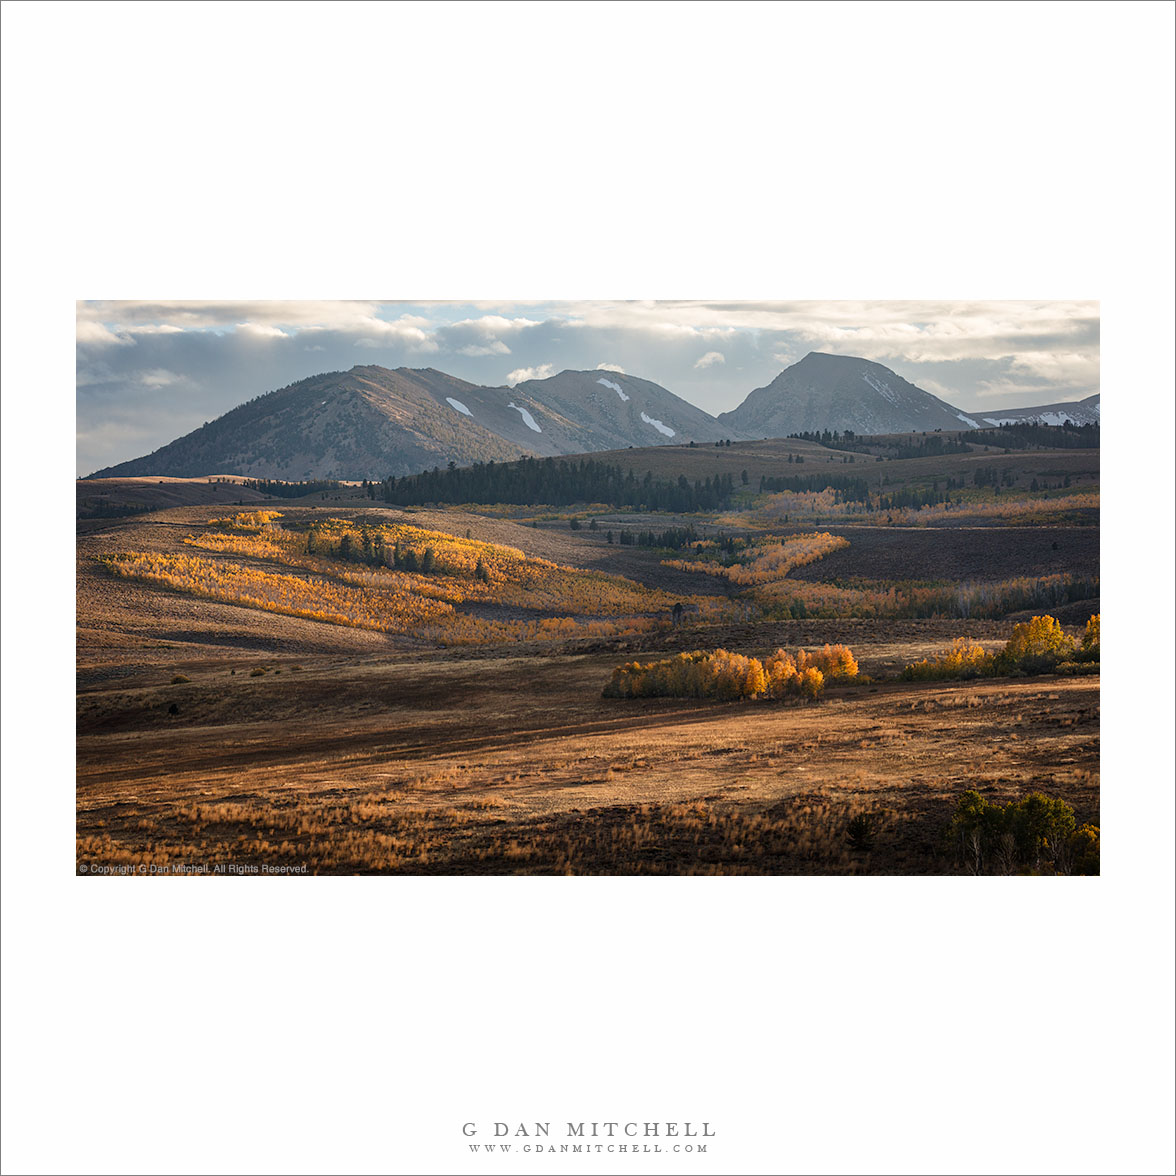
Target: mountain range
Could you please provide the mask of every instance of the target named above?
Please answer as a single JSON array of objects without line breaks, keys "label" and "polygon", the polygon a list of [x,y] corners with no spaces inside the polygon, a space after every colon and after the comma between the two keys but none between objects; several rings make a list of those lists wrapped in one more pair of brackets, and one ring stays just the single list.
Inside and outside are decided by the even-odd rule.
[{"label": "mountain range", "polygon": [[476,385],[434,369],[387,368],[371,365],[316,375],[253,399],[150,454],[96,472],[92,477],[240,475],[288,480],[380,478],[418,472],[438,465],[513,460],[526,454],[546,456],[666,444],[766,438],[826,429],[869,434],[981,428],[1005,421],[1098,422],[1098,396],[1040,408],[966,414],[877,363],[854,357],[811,353],[750,394],[739,407],[716,418],[649,380],[608,370],[572,371],[503,388]]},{"label": "mountain range", "polygon": [[996,412],[990,409],[981,410],[968,414],[969,418],[984,427],[1007,424],[1031,423],[1057,426],[1066,423],[1080,425],[1100,423],[1100,393],[1076,402],[1065,402],[1023,409],[1002,409]]}]

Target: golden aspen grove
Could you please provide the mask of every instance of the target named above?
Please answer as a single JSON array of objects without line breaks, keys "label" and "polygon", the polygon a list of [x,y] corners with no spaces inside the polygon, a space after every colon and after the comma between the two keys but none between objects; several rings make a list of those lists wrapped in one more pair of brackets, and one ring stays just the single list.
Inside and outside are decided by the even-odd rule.
[{"label": "golden aspen grove", "polygon": [[[116,575],[142,579],[199,596],[306,619],[412,637],[445,646],[629,635],[652,631],[679,599],[620,577],[584,571],[525,556],[521,550],[406,525],[367,527],[334,517],[298,533],[280,526],[281,512],[266,511],[210,520],[223,529],[185,536],[185,545],[221,556],[237,556],[305,570],[308,576],[275,571],[222,558],[130,552],[107,556],[103,562]],[[530,620],[492,619],[462,611],[461,605],[557,610],[566,614]],[[685,599],[701,616],[716,617],[724,614],[724,602],[707,596]],[[420,569],[412,572],[395,570],[397,566]]]},{"label": "golden aspen grove", "polygon": [[778,700],[793,697],[815,700],[822,694],[826,680],[846,682],[858,676],[858,665],[851,651],[844,645],[827,645],[814,653],[800,649],[793,655],[780,648],[763,661],[721,649],[680,654],[674,658],[646,664],[635,662],[616,668],[603,691],[605,697],[631,698],[646,697],[684,697],[724,699],[767,698]]}]

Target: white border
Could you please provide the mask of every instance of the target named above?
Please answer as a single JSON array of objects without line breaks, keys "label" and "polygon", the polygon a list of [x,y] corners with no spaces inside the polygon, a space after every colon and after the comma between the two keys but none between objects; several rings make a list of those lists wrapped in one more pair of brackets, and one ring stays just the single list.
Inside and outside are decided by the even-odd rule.
[{"label": "white border", "polygon": [[[4,1036],[4,1171],[475,1171],[449,1143],[463,1120],[642,1114],[716,1121],[726,1145],[707,1161],[649,1171],[1171,1171],[1172,1078],[1172,7],[1154,4],[8,4],[3,7]],[[73,301],[91,297],[1073,297],[1101,299],[1104,329],[1107,653],[1103,879],[1062,883],[792,880],[322,881],[302,886],[96,885],[73,879],[71,560]],[[593,1167],[532,1161],[525,1171],[629,1171],[605,1160]]]}]

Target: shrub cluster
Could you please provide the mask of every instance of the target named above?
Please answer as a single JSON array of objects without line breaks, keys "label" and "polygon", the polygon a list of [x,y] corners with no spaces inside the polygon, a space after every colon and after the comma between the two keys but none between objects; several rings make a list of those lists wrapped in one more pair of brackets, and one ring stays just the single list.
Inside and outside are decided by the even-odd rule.
[{"label": "shrub cluster", "polygon": [[616,668],[603,691],[604,697],[621,698],[648,697],[677,697],[721,699],[760,698],[783,699],[793,697],[816,700],[823,691],[826,680],[849,680],[858,674],[858,664],[851,651],[843,645],[827,646],[815,653],[798,650],[795,655],[780,649],[763,661],[720,649],[679,654],[675,657],[645,664],[633,662]]},{"label": "shrub cluster", "polygon": [[955,640],[950,650],[940,655],[933,661],[926,659],[906,666],[900,676],[905,680],[936,680],[974,677],[993,673],[993,655],[982,646],[971,639],[964,637]]},{"label": "shrub cluster", "polygon": [[794,535],[782,538],[768,537],[748,548],[744,561],[731,564],[701,561],[671,560],[662,561],[664,565],[687,571],[699,571],[729,579],[733,583],[743,586],[774,583],[786,577],[790,571],[814,562],[835,551],[849,546],[848,540],[825,532]]},{"label": "shrub cluster", "polygon": [[971,873],[1040,873],[1097,875],[1099,871],[1099,828],[1088,823],[1077,828],[1073,808],[1064,801],[1036,793],[1002,806],[988,803],[976,790],[968,790],[960,799],[947,833],[961,861]]},{"label": "shrub cluster", "polygon": [[210,525],[233,531],[258,531],[266,529],[273,525],[276,520],[283,517],[282,512],[263,510],[236,513],[236,515],[223,518],[215,518],[210,520]]},{"label": "shrub cluster", "polygon": [[1100,655],[1100,615],[1090,616],[1080,644],[1065,634],[1060,623],[1053,616],[1037,616],[1026,622],[1015,624],[1011,637],[1002,650],[994,654],[969,638],[958,638],[950,649],[933,660],[926,659],[906,666],[900,676],[905,680],[939,680],[1003,674],[1057,672],[1072,674],[1097,673]]}]

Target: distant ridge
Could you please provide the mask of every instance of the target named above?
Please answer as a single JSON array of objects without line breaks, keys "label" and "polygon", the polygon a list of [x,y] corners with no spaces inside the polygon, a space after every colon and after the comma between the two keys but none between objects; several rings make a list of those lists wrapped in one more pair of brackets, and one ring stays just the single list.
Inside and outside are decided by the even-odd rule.
[{"label": "distant ridge", "polygon": [[1065,424],[1083,425],[1100,423],[1100,394],[1095,394],[1082,400],[1057,403],[1043,406],[1019,409],[1003,409],[995,412],[989,408],[968,414],[984,426],[998,426],[1002,424],[1034,423],[1055,426]]},{"label": "distant ridge", "polygon": [[964,413],[878,363],[861,358],[812,352],[748,395],[739,407],[716,418],[647,379],[607,370],[566,370],[546,379],[525,381],[513,387],[476,385],[433,368],[392,370],[371,364],[320,374],[257,397],[150,454],[94,472],[92,478],[234,475],[295,481],[399,477],[441,465],[514,460],[525,455],[554,456],[651,446],[781,437],[795,433],[850,430],[859,435],[932,431],[960,431],[1022,421],[1086,424],[1099,422],[1099,396],[1034,408]]}]

